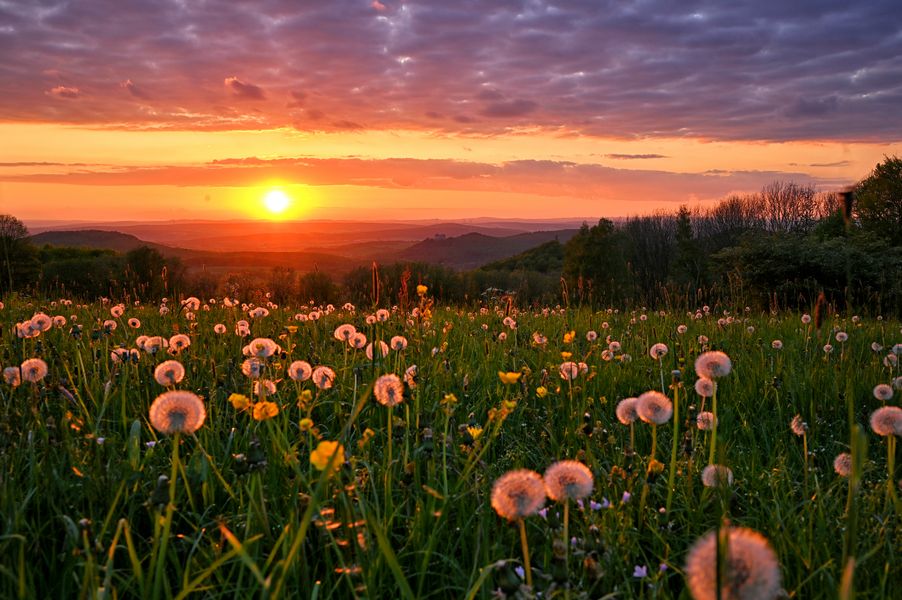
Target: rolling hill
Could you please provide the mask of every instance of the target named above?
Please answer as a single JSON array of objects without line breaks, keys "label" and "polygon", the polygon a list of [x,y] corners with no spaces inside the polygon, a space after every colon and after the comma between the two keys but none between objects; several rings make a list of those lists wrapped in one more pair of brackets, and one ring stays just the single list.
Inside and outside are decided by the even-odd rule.
[{"label": "rolling hill", "polygon": [[431,238],[413,245],[397,255],[397,259],[404,260],[440,264],[461,270],[477,268],[482,265],[510,257],[554,240],[564,243],[577,233],[577,229],[535,232],[503,237],[495,237],[474,233],[448,238]]}]

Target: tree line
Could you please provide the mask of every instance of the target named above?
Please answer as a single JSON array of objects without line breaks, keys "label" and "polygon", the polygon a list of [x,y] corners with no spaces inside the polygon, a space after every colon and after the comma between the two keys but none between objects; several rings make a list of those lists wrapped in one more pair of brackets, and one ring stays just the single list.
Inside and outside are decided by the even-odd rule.
[{"label": "tree line", "polygon": [[403,304],[414,301],[416,284],[426,284],[435,297],[446,302],[471,303],[508,295],[521,305],[588,304],[595,306],[691,307],[718,302],[768,309],[809,307],[821,293],[836,307],[899,313],[902,297],[902,160],[894,156],[877,165],[871,174],[846,193],[819,193],[813,186],[777,180],[753,194],[731,195],[709,209],[686,207],[615,221],[603,219],[592,225],[585,222],[577,234],[564,244],[554,240],[524,253],[462,273],[438,265],[411,263],[359,267],[340,277],[319,270],[303,273],[289,267],[221,275],[204,272],[189,273],[177,260],[145,246],[120,255],[111,251],[31,246],[25,226],[11,215],[0,216],[0,289],[85,298],[126,296],[148,300],[183,293],[208,297],[228,295],[248,302],[270,297],[275,303],[330,303],[350,301],[360,305]]}]

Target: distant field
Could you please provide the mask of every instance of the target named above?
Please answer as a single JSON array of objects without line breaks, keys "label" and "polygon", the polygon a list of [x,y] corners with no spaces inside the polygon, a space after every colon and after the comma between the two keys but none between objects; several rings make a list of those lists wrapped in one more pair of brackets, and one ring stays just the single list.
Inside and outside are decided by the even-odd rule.
[{"label": "distant field", "polygon": [[[548,308],[539,311],[433,306],[427,290],[413,311],[387,310],[376,320],[374,308],[265,306],[255,318],[253,306],[211,304],[71,305],[58,301],[7,299],[0,312],[5,383],[0,382],[0,598],[494,598],[499,597],[688,598],[687,581],[714,578],[715,564],[707,561],[687,572],[687,558],[697,539],[728,522],[763,534],[777,562],[769,573],[767,555],[738,567],[743,547],[734,541],[733,569],[725,572],[736,590],[752,584],[755,575],[780,578],[774,590],[788,598],[893,598],[902,579],[899,472],[894,466],[896,435],[880,436],[868,424],[875,409],[900,405],[900,322],[830,314],[818,330],[796,313],[753,314],[734,306],[682,313]],[[732,365],[716,375],[713,398],[697,394],[696,359],[708,351],[723,351]],[[546,475],[535,500],[530,491],[493,486],[506,472],[525,468]],[[189,404],[150,409],[162,393],[176,389],[201,398],[203,418]],[[545,469],[564,458],[584,464],[576,479],[552,480]],[[637,417],[618,402],[654,390],[667,396],[645,396]],[[852,452],[846,477],[833,468],[838,454]],[[338,337],[346,324],[357,334],[358,350]],[[298,361],[330,368],[306,378]],[[699,429],[701,411],[716,419],[716,430]],[[711,463],[730,468],[712,487]],[[656,343],[667,345],[659,360],[649,355]],[[379,341],[399,347],[381,356]],[[170,359],[179,365],[154,371]]]}]

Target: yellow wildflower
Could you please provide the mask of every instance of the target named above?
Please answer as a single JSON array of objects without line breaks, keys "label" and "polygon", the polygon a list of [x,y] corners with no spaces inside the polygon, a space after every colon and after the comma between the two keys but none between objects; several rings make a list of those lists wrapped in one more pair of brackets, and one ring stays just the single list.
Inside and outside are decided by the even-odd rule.
[{"label": "yellow wildflower", "polygon": [[422,285],[417,285],[416,291],[419,296],[424,296],[428,291],[428,287],[424,285],[420,284]]},{"label": "yellow wildflower", "polygon": [[562,359],[567,360],[571,358],[572,357],[572,353],[567,351],[562,351],[561,353]]},{"label": "yellow wildflower", "polygon": [[536,388],[536,393],[537,397],[541,398],[545,398],[548,394],[548,391],[544,386],[540,386]]},{"label": "yellow wildflower", "polygon": [[310,462],[317,470],[322,471],[326,469],[330,461],[332,462],[332,469],[338,471],[345,459],[343,446],[337,442],[331,441],[321,441],[315,450],[311,453]]},{"label": "yellow wildflower", "polygon": [[300,409],[304,411],[311,400],[312,400],[313,396],[312,392],[309,390],[303,390],[298,397],[298,404]]},{"label": "yellow wildflower", "polygon": [[518,381],[522,374],[522,372],[505,372],[499,371],[498,375],[503,384],[514,384]]},{"label": "yellow wildflower", "polygon": [[648,465],[647,472],[650,474],[659,474],[663,472],[664,468],[664,464],[659,461],[653,459]]},{"label": "yellow wildflower", "polygon": [[298,328],[297,326],[289,325],[285,327],[288,332],[293,334],[297,332]]},{"label": "yellow wildflower", "polygon": [[563,343],[567,344],[572,343],[575,338],[575,331],[572,330],[564,334],[563,339]]},{"label": "yellow wildflower", "polygon": [[483,428],[479,426],[467,426],[467,431],[473,439],[475,441],[480,437],[483,432]]},{"label": "yellow wildflower", "polygon": [[306,418],[301,419],[299,423],[299,427],[300,431],[305,432],[309,431],[313,428],[314,424],[313,420],[305,417]]},{"label": "yellow wildflower", "polygon": [[251,404],[249,398],[241,394],[233,393],[228,398],[229,401],[235,409],[240,411],[245,410],[249,408]]},{"label": "yellow wildflower", "polygon": [[368,427],[363,433],[362,438],[357,441],[358,447],[361,449],[363,449],[375,435],[375,431]]},{"label": "yellow wildflower", "polygon": [[255,420],[262,421],[275,417],[279,412],[279,408],[276,403],[264,400],[254,404],[253,411],[253,417]]}]

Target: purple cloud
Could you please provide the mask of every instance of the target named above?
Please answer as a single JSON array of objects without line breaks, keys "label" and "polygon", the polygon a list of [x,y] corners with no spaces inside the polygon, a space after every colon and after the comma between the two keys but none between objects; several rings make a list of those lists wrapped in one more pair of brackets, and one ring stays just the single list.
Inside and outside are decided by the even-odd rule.
[{"label": "purple cloud", "polygon": [[47,95],[65,99],[77,99],[80,95],[80,91],[77,87],[65,86],[59,85],[61,86],[56,86],[46,91]]},{"label": "purple cloud", "polygon": [[231,90],[236,97],[253,100],[265,100],[265,95],[264,90],[259,86],[241,81],[239,78],[232,76],[224,79],[224,85]]},{"label": "purple cloud", "polygon": [[[348,0],[314,3],[268,0],[222,3],[168,3],[82,2],[60,3],[51,10],[29,0],[13,0],[0,6],[0,116],[3,120],[180,129],[238,129],[294,126],[303,129],[333,129],[353,121],[368,128],[440,128],[442,132],[490,135],[521,127],[605,137],[689,137],[726,140],[832,140],[893,142],[902,140],[902,40],[897,0],[860,2],[763,0],[755,3],[646,1],[640,4],[593,0],[515,3],[504,0],[423,1],[412,3]],[[224,81],[231,99],[278,101],[253,104],[223,102]],[[307,107],[328,112],[329,119],[305,118]],[[303,99],[291,94],[304,89]]]},{"label": "purple cloud", "polygon": [[613,153],[604,155],[608,158],[618,160],[648,159],[669,158],[665,155],[657,154],[627,154]]},{"label": "purple cloud", "polygon": [[496,164],[462,160],[393,158],[384,159],[299,157],[267,159],[256,157],[245,157],[219,160],[192,166],[171,165],[84,169],[61,173],[0,174],[0,181],[105,186],[134,185],[169,185],[209,187],[231,187],[252,186],[269,179],[300,182],[313,186],[351,185],[377,188],[496,192],[517,192],[552,198],[565,197],[579,198],[581,204],[601,206],[610,202],[655,201],[659,203],[691,202],[721,198],[731,193],[756,191],[775,180],[788,180],[825,188],[839,187],[850,182],[814,177],[799,172],[710,170],[703,172],[670,172],[648,169],[619,169],[597,164],[547,160],[516,160]]}]

